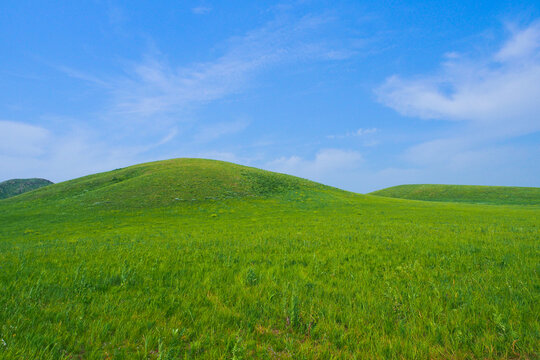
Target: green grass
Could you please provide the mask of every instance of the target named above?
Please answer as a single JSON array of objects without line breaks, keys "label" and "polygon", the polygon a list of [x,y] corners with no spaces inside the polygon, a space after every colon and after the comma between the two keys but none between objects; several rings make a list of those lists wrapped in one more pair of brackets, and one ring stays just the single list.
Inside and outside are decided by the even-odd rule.
[{"label": "green grass", "polygon": [[216,161],[182,159],[141,165],[58,184],[0,202],[0,358],[11,359],[252,359],[468,359],[537,358],[540,338],[540,207],[492,206],[409,201],[349,193],[300,179]]},{"label": "green grass", "polygon": [[30,179],[13,179],[1,182],[0,183],[0,199],[3,199],[11,197],[30,191],[34,190],[38,188],[52,184],[52,182],[48,180],[36,178]]},{"label": "green grass", "polygon": [[376,191],[370,194],[373,195],[414,200],[469,203],[482,204],[509,205],[540,205],[540,188],[530,187],[487,186],[455,185],[443,185],[426,184],[422,185],[404,185],[396,186]]},{"label": "green grass", "polygon": [[192,159],[174,159],[172,160],[141,164],[104,173],[96,174],[61,183],[22,195],[12,200],[18,203],[46,203],[52,206],[60,206],[79,209],[125,209],[166,207],[188,202],[212,201],[239,198],[252,198],[282,193],[302,188],[306,190],[329,188],[317,183],[294,177],[253,168],[214,160]]}]

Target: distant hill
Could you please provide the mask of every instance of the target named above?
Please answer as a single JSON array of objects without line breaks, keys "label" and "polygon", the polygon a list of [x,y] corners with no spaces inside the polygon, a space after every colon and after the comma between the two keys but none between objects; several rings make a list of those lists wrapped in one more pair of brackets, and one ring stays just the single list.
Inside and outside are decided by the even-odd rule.
[{"label": "distant hill", "polygon": [[29,179],[13,179],[5,181],[0,183],[0,199],[3,199],[11,197],[33,190],[52,184],[54,183],[46,179],[34,178]]},{"label": "distant hill", "polygon": [[461,185],[443,185],[424,184],[420,185],[404,185],[396,186],[372,192],[371,195],[415,200],[449,202],[456,202],[480,204],[513,205],[540,205],[540,188],[532,187],[483,186]]}]

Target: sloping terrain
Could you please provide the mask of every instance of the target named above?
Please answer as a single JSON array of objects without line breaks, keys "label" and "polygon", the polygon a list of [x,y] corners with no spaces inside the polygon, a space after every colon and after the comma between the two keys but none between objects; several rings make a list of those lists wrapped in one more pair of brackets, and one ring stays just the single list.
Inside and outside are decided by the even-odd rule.
[{"label": "sloping terrain", "polygon": [[514,205],[540,205],[540,188],[532,187],[483,186],[457,185],[445,185],[424,184],[420,185],[404,185],[396,186],[372,192],[371,195],[416,200],[450,202],[458,202],[479,204]]},{"label": "sloping terrain", "polygon": [[29,179],[13,179],[1,182],[0,183],[0,199],[4,199],[37,189],[54,183],[50,181],[45,179],[34,178]]},{"label": "sloping terrain", "polygon": [[337,193],[342,191],[296,177],[215,160],[197,159],[174,159],[137,165],[84,177],[56,184],[16,199],[16,202],[34,201],[42,203],[46,202],[82,207],[137,208],[159,207],[176,205],[180,202],[212,201],[239,198],[258,198],[309,190],[330,190]]},{"label": "sloping terrain", "polygon": [[0,202],[0,359],[399,359],[537,359],[540,334],[540,286],[537,274],[540,257],[540,208],[532,206],[496,206],[414,201],[350,193],[298,178],[218,161],[178,159],[139,165],[56,184]]}]

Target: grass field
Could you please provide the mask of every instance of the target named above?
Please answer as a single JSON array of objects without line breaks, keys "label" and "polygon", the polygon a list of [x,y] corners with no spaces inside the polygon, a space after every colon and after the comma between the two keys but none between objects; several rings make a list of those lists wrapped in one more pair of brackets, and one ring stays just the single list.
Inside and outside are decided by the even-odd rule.
[{"label": "grass field", "polygon": [[0,202],[0,359],[484,359],[538,359],[540,336],[540,206],[493,206],[413,201],[350,193],[304,180],[217,161],[182,159],[141,165],[56,184]]},{"label": "grass field", "polygon": [[455,202],[482,204],[507,205],[533,205],[540,206],[540,188],[526,187],[491,186],[451,185],[443,185],[425,184],[423,185],[401,185],[380,190],[370,193],[373,195],[397,198],[428,201]]}]

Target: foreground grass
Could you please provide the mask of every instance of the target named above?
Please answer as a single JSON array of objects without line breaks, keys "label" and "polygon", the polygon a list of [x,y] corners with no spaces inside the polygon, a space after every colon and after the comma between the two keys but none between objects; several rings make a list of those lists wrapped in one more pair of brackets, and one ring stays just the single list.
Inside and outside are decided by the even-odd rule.
[{"label": "foreground grass", "polygon": [[464,359],[537,358],[540,338],[540,247],[539,240],[540,208],[534,207],[465,205],[416,202],[350,194],[326,188],[307,188],[282,191],[271,196],[182,202],[146,208],[113,206],[109,208],[82,201],[20,201],[15,198],[0,203],[0,358],[11,359],[178,359],[293,359]]},{"label": "foreground grass", "polygon": [[456,185],[447,185],[426,184],[422,185],[400,185],[376,191],[370,194],[380,196],[417,200],[430,201],[455,202],[480,204],[509,205],[540,205],[540,188],[530,187],[488,186]]}]

